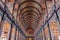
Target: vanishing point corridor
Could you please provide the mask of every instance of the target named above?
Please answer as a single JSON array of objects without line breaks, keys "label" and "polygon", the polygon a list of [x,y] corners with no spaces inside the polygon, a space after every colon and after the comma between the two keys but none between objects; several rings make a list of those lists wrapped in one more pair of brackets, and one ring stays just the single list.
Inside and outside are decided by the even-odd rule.
[{"label": "vanishing point corridor", "polygon": [[0,0],[0,40],[60,40],[60,0]]}]

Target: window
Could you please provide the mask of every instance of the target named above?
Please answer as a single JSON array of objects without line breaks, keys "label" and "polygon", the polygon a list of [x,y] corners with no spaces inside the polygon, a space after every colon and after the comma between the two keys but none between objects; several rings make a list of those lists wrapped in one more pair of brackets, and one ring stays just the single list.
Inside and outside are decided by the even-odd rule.
[{"label": "window", "polygon": [[14,0],[8,0],[8,2],[14,2]]},{"label": "window", "polygon": [[46,0],[49,1],[53,1],[51,0]]}]

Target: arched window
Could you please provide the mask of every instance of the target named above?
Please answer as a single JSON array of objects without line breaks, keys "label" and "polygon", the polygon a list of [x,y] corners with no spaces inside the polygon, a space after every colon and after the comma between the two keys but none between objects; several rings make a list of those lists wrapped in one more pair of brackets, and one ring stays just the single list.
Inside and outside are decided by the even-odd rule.
[{"label": "arched window", "polygon": [[8,0],[8,2],[13,2],[15,0]]}]

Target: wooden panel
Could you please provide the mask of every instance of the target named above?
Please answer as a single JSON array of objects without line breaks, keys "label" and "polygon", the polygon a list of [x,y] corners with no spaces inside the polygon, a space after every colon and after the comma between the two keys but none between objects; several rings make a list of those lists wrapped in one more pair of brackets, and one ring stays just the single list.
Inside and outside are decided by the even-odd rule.
[{"label": "wooden panel", "polygon": [[59,35],[58,26],[56,21],[52,21],[50,25],[53,36],[54,40],[58,40]]}]

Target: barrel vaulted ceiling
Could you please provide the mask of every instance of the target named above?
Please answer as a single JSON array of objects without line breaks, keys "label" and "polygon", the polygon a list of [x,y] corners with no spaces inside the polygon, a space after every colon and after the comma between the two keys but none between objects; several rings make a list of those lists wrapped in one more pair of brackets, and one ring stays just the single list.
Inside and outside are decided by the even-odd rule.
[{"label": "barrel vaulted ceiling", "polygon": [[[38,30],[39,27],[40,29],[40,25],[42,25],[44,19],[44,15],[47,13],[47,9],[49,13],[50,12],[52,5],[53,1],[51,0],[17,0],[13,1],[15,0],[10,0],[11,1],[6,3],[9,3],[7,5],[9,9],[15,18],[15,20],[16,18],[18,22],[23,31],[28,34],[34,34],[34,32]],[[12,11],[13,11],[13,12],[12,13]],[[8,0],[7,0],[7,1],[8,1]]]}]

